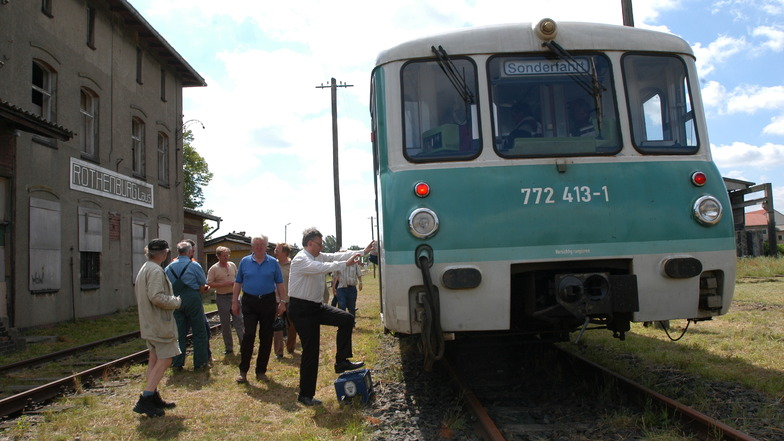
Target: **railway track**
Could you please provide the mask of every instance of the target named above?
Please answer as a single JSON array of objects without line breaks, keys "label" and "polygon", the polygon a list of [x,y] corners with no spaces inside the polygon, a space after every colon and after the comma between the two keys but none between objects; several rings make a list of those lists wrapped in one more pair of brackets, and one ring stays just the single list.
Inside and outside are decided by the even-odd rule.
[{"label": "railway track", "polygon": [[583,358],[550,345],[537,344],[516,348],[507,342],[497,348],[507,347],[505,351],[495,350],[497,342],[485,339],[451,347],[447,353],[446,368],[460,386],[461,392],[470,410],[475,416],[483,437],[488,440],[595,439],[627,439],[635,437],[634,428],[606,422],[610,418],[652,418],[644,415],[667,415],[668,419],[678,422],[681,431],[699,440],[722,441],[749,441],[755,438]]},{"label": "railway track", "polygon": [[[97,348],[103,348],[134,340],[139,338],[139,332],[135,331],[41,356],[0,366],[0,373],[8,380],[11,375],[35,369],[39,371],[44,364],[57,363],[56,374],[47,374],[43,376],[20,374],[3,385],[0,391],[3,395],[0,399],[0,419],[18,414],[26,409],[32,409],[57,397],[87,385],[95,378],[101,378],[111,371],[130,364],[145,362],[148,357],[148,350],[131,351],[119,357],[112,357],[108,360],[86,355]],[[217,316],[217,311],[205,313],[211,322],[211,332],[220,328],[220,323],[214,325],[213,321]],[[71,360],[67,364],[64,360]],[[17,382],[23,384],[11,384]]]}]

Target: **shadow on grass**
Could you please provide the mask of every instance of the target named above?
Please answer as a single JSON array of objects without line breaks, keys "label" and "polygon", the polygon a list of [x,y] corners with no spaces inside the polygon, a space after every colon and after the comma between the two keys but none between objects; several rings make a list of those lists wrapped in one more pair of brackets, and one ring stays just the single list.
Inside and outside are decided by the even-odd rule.
[{"label": "shadow on grass", "polygon": [[189,370],[182,370],[184,371],[174,372],[167,376],[167,384],[174,386],[183,387],[190,390],[199,390],[211,388],[215,382],[215,381],[212,377],[210,370],[195,371]]},{"label": "shadow on grass", "polygon": [[165,440],[178,439],[183,432],[186,431],[185,422],[185,418],[181,416],[168,415],[161,417],[151,418],[144,416],[139,416],[139,423],[136,428],[136,430],[140,437],[146,439]]}]

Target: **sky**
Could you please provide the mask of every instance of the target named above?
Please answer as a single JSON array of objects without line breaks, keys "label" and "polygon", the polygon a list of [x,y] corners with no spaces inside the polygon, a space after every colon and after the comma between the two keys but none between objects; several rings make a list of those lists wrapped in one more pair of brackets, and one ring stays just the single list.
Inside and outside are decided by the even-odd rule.
[{"label": "sky", "polygon": [[[208,87],[184,89],[184,125],[193,132],[195,149],[207,161],[214,178],[204,190],[205,202],[200,208],[224,219],[212,237],[243,231],[249,236],[263,234],[271,241],[300,244],[303,229],[315,226],[325,235],[335,235],[331,94],[328,86],[331,78],[348,87],[337,88],[342,245],[364,247],[371,239],[374,210],[373,177],[368,104],[370,75],[379,52],[411,39],[467,27],[517,22],[529,24],[547,16],[558,21],[585,21],[622,24],[621,0],[550,0],[546,1],[476,0],[401,0],[383,3],[376,0],[261,2],[254,0],[128,0],[206,81]],[[713,156],[723,176],[758,183],[772,183],[775,209],[784,211],[784,0],[632,0],[635,26],[677,34],[690,44],[696,55]]]}]

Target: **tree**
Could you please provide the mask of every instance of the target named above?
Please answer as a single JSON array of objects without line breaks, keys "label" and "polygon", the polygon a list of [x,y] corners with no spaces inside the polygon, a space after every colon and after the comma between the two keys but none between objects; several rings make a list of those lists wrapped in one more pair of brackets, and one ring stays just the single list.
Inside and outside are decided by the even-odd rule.
[{"label": "tree", "polygon": [[191,143],[194,138],[191,130],[185,130],[183,134],[183,155],[184,187],[184,208],[196,209],[204,204],[204,197],[202,187],[206,187],[213,177],[213,173],[209,171],[208,165],[204,158],[192,147]]},{"label": "tree", "polygon": [[332,235],[328,235],[325,237],[323,237],[324,248],[324,252],[331,253],[338,252],[336,236]]}]

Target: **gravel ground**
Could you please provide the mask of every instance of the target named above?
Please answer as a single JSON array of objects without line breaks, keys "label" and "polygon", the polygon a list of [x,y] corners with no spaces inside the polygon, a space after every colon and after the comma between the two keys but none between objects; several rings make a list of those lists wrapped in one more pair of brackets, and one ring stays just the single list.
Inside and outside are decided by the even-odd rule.
[{"label": "gravel ground", "polygon": [[376,366],[384,366],[374,372],[375,398],[367,411],[369,420],[374,427],[371,439],[377,441],[418,441],[439,440],[478,441],[482,440],[473,431],[473,423],[462,410],[462,404],[456,396],[449,379],[449,375],[436,368],[431,372],[423,372],[423,358],[415,346],[416,339],[412,337],[395,337],[388,334],[383,340],[380,359]]}]

